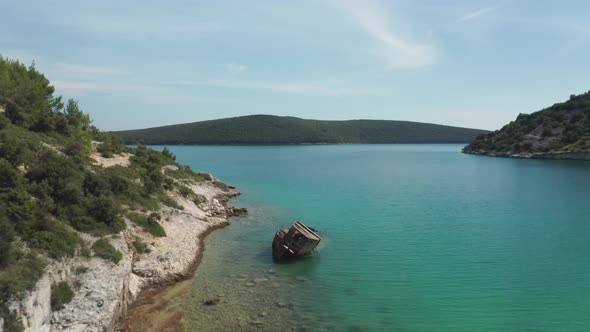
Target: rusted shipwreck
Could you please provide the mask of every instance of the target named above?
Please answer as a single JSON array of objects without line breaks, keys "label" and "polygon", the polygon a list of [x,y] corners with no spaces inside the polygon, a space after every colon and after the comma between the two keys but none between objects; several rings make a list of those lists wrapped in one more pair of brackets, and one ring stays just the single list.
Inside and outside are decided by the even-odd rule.
[{"label": "rusted shipwreck", "polygon": [[272,245],[273,258],[276,260],[284,260],[293,259],[310,255],[320,242],[321,238],[315,229],[307,226],[300,222],[295,221],[290,228],[281,230],[276,233]]}]

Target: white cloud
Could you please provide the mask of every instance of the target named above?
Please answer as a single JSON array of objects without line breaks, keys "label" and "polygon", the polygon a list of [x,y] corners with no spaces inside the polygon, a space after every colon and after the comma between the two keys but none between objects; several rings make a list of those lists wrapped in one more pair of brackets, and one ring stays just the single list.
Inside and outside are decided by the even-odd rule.
[{"label": "white cloud", "polygon": [[248,68],[246,65],[237,64],[233,63],[228,63],[230,64],[226,64],[225,67],[226,71],[233,75],[242,73],[244,71]]},{"label": "white cloud", "polygon": [[496,9],[496,7],[491,6],[493,7],[487,7],[471,12],[467,13],[457,20],[458,22],[462,22],[476,19]]},{"label": "white cloud", "polygon": [[390,68],[416,68],[428,66],[433,64],[435,60],[435,51],[433,46],[428,44],[415,41],[411,37],[393,29],[392,22],[386,15],[386,11],[380,3],[376,1],[363,1],[347,0],[343,1],[333,2],[339,7],[343,9],[353,20],[356,25],[377,43],[377,47],[372,53],[382,58]]}]

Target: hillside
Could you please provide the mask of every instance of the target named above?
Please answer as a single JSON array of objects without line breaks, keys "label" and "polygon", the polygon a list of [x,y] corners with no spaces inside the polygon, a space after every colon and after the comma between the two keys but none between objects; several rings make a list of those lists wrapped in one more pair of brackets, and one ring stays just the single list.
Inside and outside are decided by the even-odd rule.
[{"label": "hillside", "polygon": [[[195,173],[188,167],[177,164],[174,155],[166,149],[162,152],[143,147],[129,148],[119,139],[94,127],[89,116],[81,111],[77,102],[71,99],[64,103],[61,96],[54,96],[54,89],[47,78],[33,67],[0,57],[0,331],[45,330],[78,324],[92,330],[110,330],[131,299],[128,294],[131,280],[135,280],[134,293],[153,282],[165,282],[186,274],[197,255],[198,239],[208,228],[223,226],[232,210],[221,204],[234,194],[227,186],[209,176]],[[163,268],[159,259],[164,251],[167,259]]]},{"label": "hillside", "polygon": [[572,95],[568,101],[556,104],[540,111],[530,114],[520,114],[515,121],[509,123],[499,130],[478,136],[475,140],[463,149],[463,153],[493,156],[525,158],[568,159],[577,159],[590,160],[590,92],[579,95]]},{"label": "hillside", "polygon": [[484,130],[471,129],[423,123],[400,121],[369,120],[328,121],[302,119],[293,117],[283,117],[267,115],[252,115],[239,117],[182,124],[135,130],[113,132],[128,144],[142,143],[147,144],[294,144],[317,143],[465,143],[470,141]]}]

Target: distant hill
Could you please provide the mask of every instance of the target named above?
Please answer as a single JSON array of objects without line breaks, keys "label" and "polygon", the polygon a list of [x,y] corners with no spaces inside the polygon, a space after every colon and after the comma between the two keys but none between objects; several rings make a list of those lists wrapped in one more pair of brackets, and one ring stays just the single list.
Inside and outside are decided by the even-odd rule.
[{"label": "distant hill", "polygon": [[505,157],[528,158],[561,159],[575,159],[590,160],[590,92],[579,95],[572,95],[568,101],[556,104],[540,111],[530,114],[520,114],[515,121],[511,122],[499,130],[478,136],[473,142],[464,148],[463,153]]},{"label": "distant hill", "polygon": [[370,120],[330,121],[300,119],[302,118],[264,115],[251,115],[246,116],[166,126],[144,129],[113,132],[128,144],[142,143],[147,144],[270,144],[340,143],[467,143],[486,131],[481,130],[422,123],[402,121]]}]

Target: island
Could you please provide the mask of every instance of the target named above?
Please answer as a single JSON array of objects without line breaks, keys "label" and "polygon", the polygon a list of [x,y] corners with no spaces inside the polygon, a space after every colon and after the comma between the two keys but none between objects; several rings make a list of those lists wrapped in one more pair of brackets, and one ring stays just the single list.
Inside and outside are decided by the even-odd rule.
[{"label": "island", "polygon": [[149,144],[153,145],[168,144],[184,144],[188,145],[209,144],[217,145],[234,144],[337,144],[348,143],[371,144],[432,143],[467,143],[472,141],[477,135],[488,132],[484,130],[415,122],[384,120],[359,120],[337,121],[313,120],[287,116],[261,115],[250,115],[237,117],[134,130],[112,132],[128,144]]},{"label": "island", "polygon": [[590,92],[578,95],[571,95],[569,100],[530,114],[521,114],[513,121],[496,131],[482,134],[463,149],[463,153],[499,157],[551,159],[561,159],[590,160]]}]

